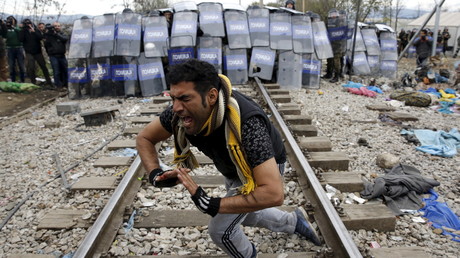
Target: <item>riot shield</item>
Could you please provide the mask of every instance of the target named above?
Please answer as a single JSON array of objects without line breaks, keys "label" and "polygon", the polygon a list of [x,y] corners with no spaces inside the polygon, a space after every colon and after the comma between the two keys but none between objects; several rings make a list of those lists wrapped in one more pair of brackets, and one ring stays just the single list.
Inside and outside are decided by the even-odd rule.
[{"label": "riot shield", "polygon": [[407,52],[407,57],[410,58],[414,58],[416,55],[416,50],[415,46],[410,46]]},{"label": "riot shield", "polygon": [[117,56],[112,59],[113,61],[111,68],[112,74],[112,79],[117,96],[136,96],[138,75],[137,74],[137,57],[127,57]]},{"label": "riot shield", "polygon": [[[366,47],[361,33],[361,30],[358,25],[356,36],[355,47],[355,51],[366,51]],[[352,32],[351,37],[347,42],[347,48],[348,50],[352,50],[353,44],[353,40],[354,32]]]},{"label": "riot shield", "polygon": [[168,44],[169,37],[166,18],[163,16],[151,16],[149,17],[144,17],[142,22],[143,26],[143,38],[145,57],[162,57],[167,56]]},{"label": "riot shield", "polygon": [[193,47],[186,47],[182,48],[175,48],[168,50],[168,56],[169,66],[171,66],[182,63],[188,60],[189,59],[195,58],[195,52]]},{"label": "riot shield", "polygon": [[313,21],[312,24],[313,36],[313,40],[315,48],[315,52],[318,58],[321,59],[325,59],[333,57],[333,54],[330,42],[328,38],[326,27],[323,21]]},{"label": "riot shield", "polygon": [[199,4],[198,3],[199,17],[199,26],[203,33],[203,35],[217,37],[225,37],[225,34],[223,18],[223,11],[222,4],[218,3],[204,2]]},{"label": "riot shield", "polygon": [[284,51],[279,53],[278,61],[277,82],[281,88],[288,89],[300,89],[302,82],[302,67],[303,69],[302,55],[295,53],[292,51]]},{"label": "riot shield", "polygon": [[143,52],[138,59],[138,75],[140,86],[142,96],[146,97],[158,95],[162,93],[166,88],[166,84],[164,71],[162,62],[160,57],[152,58],[147,58]]},{"label": "riot shield", "polygon": [[249,77],[257,77],[261,79],[270,80],[272,79],[273,71],[275,60],[276,51],[268,47],[252,47],[252,53],[250,61],[249,70]]},{"label": "riot shield", "polygon": [[68,80],[69,86],[68,85],[69,94],[69,99],[79,99],[83,96],[89,94],[89,83],[88,68],[87,59],[79,58],[81,59],[68,59]]},{"label": "riot shield", "polygon": [[92,21],[88,18],[81,19],[75,20],[73,25],[71,38],[70,39],[70,43],[68,55],[68,58],[89,58],[90,56],[92,37]]},{"label": "riot shield", "polygon": [[93,18],[93,26],[92,49],[92,56],[93,58],[113,56],[114,51],[115,19],[115,15],[111,14],[106,14],[101,16],[97,16]]},{"label": "riot shield", "polygon": [[368,63],[370,70],[371,74],[375,76],[379,73],[380,67],[380,56],[378,55],[368,55],[367,57]]},{"label": "riot shield", "polygon": [[380,54],[380,47],[376,33],[374,29],[368,28],[370,29],[362,29],[361,32],[366,48],[367,52],[368,55],[379,56]]},{"label": "riot shield", "polygon": [[116,15],[115,44],[115,55],[120,56],[131,56],[138,57],[140,53],[141,41],[141,26],[142,18],[140,14],[129,12],[125,13],[119,13]]},{"label": "riot shield", "polygon": [[197,27],[197,17],[198,17],[197,13],[188,11],[179,12],[174,14],[173,24],[171,33],[170,44],[170,48],[179,47],[188,47],[196,45]]},{"label": "riot shield", "polygon": [[302,86],[303,88],[312,89],[316,89],[320,88],[320,78],[322,66],[321,60],[317,60],[315,52],[311,54],[303,54],[302,57]]},{"label": "riot shield", "polygon": [[332,47],[333,53],[338,54],[343,54],[345,48],[347,36],[347,31],[348,29],[346,21],[346,16],[345,18],[341,18],[338,11],[333,8],[328,14],[327,27],[328,33],[328,37]]},{"label": "riot shield", "polygon": [[292,36],[291,17],[290,13],[281,12],[277,13],[270,13],[270,48],[277,50],[292,50]]},{"label": "riot shield", "polygon": [[381,32],[380,35],[380,40],[381,56],[381,60],[391,60],[393,61],[398,60],[397,46],[397,42],[395,34],[390,32]]},{"label": "riot shield", "polygon": [[235,10],[227,10],[224,12],[224,16],[228,41],[228,44],[231,49],[251,48],[251,43],[249,34],[248,21],[246,12],[239,11]]},{"label": "riot shield", "polygon": [[309,16],[303,15],[295,15],[291,16],[292,28],[293,51],[296,53],[313,53],[314,51],[313,38],[313,34],[311,24],[311,20]]},{"label": "riot shield", "polygon": [[191,1],[183,1],[181,2],[175,3],[173,6],[174,12],[191,11],[197,11],[197,6],[195,2]]},{"label": "riot shield", "polygon": [[197,59],[200,60],[205,61],[213,65],[218,73],[222,73],[222,39],[217,37],[198,37]]},{"label": "riot shield", "polygon": [[233,84],[238,85],[242,84],[246,84],[248,80],[248,73],[247,54],[246,49],[231,49],[226,45],[224,48],[224,72]]},{"label": "riot shield", "polygon": [[269,15],[269,9],[263,9],[258,7],[256,8],[250,8],[247,10],[250,35],[251,41],[251,45],[254,47],[260,46],[263,47],[269,47],[269,22],[270,24]]},{"label": "riot shield", "polygon": [[397,61],[389,60],[382,60],[380,64],[380,74],[385,77],[392,79],[396,79],[397,71]]},{"label": "riot shield", "polygon": [[357,51],[354,53],[353,64],[353,73],[357,75],[366,75],[370,74],[370,70],[366,55],[364,51]]},{"label": "riot shield", "polygon": [[114,96],[116,95],[113,89],[113,85],[111,76],[111,72],[110,57],[103,57],[101,58],[94,58],[90,60],[89,71],[91,83],[90,94],[91,97]]}]

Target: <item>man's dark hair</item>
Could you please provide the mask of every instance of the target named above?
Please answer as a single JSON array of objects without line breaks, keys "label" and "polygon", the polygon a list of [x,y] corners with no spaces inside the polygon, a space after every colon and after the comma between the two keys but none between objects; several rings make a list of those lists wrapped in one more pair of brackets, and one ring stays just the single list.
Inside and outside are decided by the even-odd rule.
[{"label": "man's dark hair", "polygon": [[428,34],[428,31],[426,29],[422,29],[421,32],[425,32],[423,33]]},{"label": "man's dark hair", "polygon": [[203,105],[206,106],[205,97],[207,93],[211,88],[215,88],[220,91],[220,79],[216,70],[213,65],[206,62],[195,59],[190,59],[183,63],[172,66],[172,67],[168,74],[168,80],[170,85],[174,85],[183,82],[193,82],[195,85],[195,90],[201,95],[202,99]]}]

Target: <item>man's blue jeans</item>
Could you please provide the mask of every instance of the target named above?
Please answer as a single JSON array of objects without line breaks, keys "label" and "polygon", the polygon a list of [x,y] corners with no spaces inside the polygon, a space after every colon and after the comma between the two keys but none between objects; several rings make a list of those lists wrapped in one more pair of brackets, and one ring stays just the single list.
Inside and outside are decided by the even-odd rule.
[{"label": "man's blue jeans", "polygon": [[17,63],[19,70],[20,82],[24,83],[25,79],[25,75],[24,56],[24,51],[22,47],[17,47],[19,48],[8,48],[8,62],[10,77],[12,82],[16,82],[16,63]]},{"label": "man's blue jeans", "polygon": [[51,65],[53,70],[54,83],[56,87],[67,87],[68,81],[68,75],[67,73],[68,65],[67,61],[65,57],[55,56],[49,56]]}]

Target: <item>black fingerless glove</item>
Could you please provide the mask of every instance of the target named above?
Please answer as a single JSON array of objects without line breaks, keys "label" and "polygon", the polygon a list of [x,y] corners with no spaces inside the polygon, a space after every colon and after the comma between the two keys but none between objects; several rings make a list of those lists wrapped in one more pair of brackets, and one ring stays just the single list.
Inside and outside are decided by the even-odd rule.
[{"label": "black fingerless glove", "polygon": [[193,202],[194,202],[198,209],[202,212],[210,215],[213,217],[218,213],[220,206],[221,198],[209,197],[206,193],[202,188],[203,187],[198,187],[195,194],[192,197]]},{"label": "black fingerless glove", "polygon": [[166,180],[156,181],[156,179],[157,177],[163,174],[168,171],[164,171],[160,168],[156,168],[152,170],[149,175],[149,181],[153,186],[161,188],[164,187],[172,187],[176,185],[177,185],[177,177],[165,179]]}]

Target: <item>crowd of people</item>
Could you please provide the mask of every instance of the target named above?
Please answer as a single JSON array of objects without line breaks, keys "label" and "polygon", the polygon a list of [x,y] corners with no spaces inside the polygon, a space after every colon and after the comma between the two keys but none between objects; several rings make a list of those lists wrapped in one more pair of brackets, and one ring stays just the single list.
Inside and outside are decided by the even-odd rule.
[{"label": "crowd of people", "polygon": [[[422,29],[419,35],[415,35],[417,31],[415,28],[412,30],[407,30],[401,29],[398,35],[398,53],[400,54],[406,47],[414,36],[418,37],[412,42],[416,49],[417,57],[419,57],[421,51],[422,55],[422,59],[426,59],[427,55],[427,45],[430,45],[430,49],[427,56],[431,55],[431,49],[434,43],[434,32],[429,29]],[[451,35],[447,27],[442,30],[438,30],[436,42],[437,52],[446,55],[446,52],[454,48],[454,46],[449,46],[448,42],[451,37]],[[457,44],[457,49],[453,56],[455,59],[459,51],[460,45],[460,35],[454,45]],[[427,43],[421,43],[425,41]]]},{"label": "crowd of people", "polygon": [[[8,81],[25,83],[27,77],[32,84],[37,84],[36,73],[37,69],[36,64],[39,66],[45,79],[44,88],[53,89],[66,89],[68,84],[67,73],[66,47],[69,37],[61,30],[61,26],[59,22],[55,22],[51,24],[40,23],[36,25],[29,19],[25,19],[19,23],[15,17],[10,16],[5,20],[0,20],[0,33],[1,37],[0,44],[0,81]],[[46,64],[45,56],[48,56],[52,67],[54,83],[51,79],[49,71]]]}]

